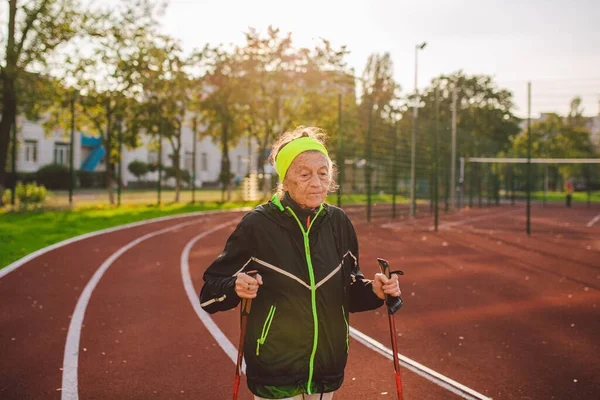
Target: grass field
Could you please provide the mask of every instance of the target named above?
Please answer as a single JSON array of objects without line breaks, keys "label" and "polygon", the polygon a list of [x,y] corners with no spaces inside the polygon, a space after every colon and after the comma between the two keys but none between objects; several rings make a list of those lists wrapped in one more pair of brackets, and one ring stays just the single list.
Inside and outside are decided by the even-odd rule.
[{"label": "grass field", "polygon": [[[545,195],[543,191],[536,191],[531,194],[532,200],[539,201],[543,201],[545,197],[547,202],[565,202],[566,198],[565,192],[549,192]],[[588,202],[588,192],[574,192],[572,200],[574,202]],[[590,192],[589,201],[593,203],[600,203],[600,191]],[[519,200],[526,200],[526,192],[522,191],[515,191],[515,198]],[[510,194],[506,195],[504,191],[500,191],[500,195],[502,200],[510,199]],[[487,202],[487,194],[482,192],[482,198]],[[465,199],[469,200],[469,195],[465,193]],[[475,201],[477,198],[477,192],[473,196]]]},{"label": "grass field", "polygon": [[[547,201],[558,202],[564,202],[566,194],[563,192],[547,192]],[[575,192],[573,195],[573,202],[588,202],[588,197],[587,192]],[[537,200],[544,201],[544,191],[532,192],[532,199]],[[591,192],[590,201],[595,203],[600,202],[600,192],[596,191],[597,192]]]},{"label": "grass field", "polygon": [[[107,203],[107,195],[103,192],[87,192],[79,193],[75,205],[72,209],[65,208],[68,204],[68,196],[63,193],[54,194],[47,205],[50,209],[25,212],[10,212],[0,213],[0,269],[34,251],[72,237],[98,230],[133,222],[169,215],[205,210],[226,209],[254,206],[258,203],[237,201],[226,203],[219,203],[221,196],[220,191],[198,191],[195,198],[202,203],[188,204],[191,199],[191,192],[184,192],[180,204],[164,204],[159,207],[151,203],[156,201],[156,193],[145,191],[129,192],[123,199],[121,207],[111,206]],[[366,195],[359,194],[342,196],[343,204],[366,204]],[[392,195],[373,195],[372,202],[392,202]],[[175,196],[173,191],[163,192],[162,199],[170,201]],[[335,194],[328,197],[327,201],[332,204],[337,204],[337,198]],[[407,202],[405,198],[397,197],[397,203]]]},{"label": "grass field", "polygon": [[[109,206],[106,191],[79,191],[74,194],[74,206],[68,209],[68,192],[53,192],[45,207],[48,209],[25,212],[0,212],[0,269],[34,251],[72,237],[94,231],[137,221],[169,215],[205,210],[224,209],[256,205],[256,203],[243,203],[239,192],[234,192],[232,196],[233,201],[228,203],[220,203],[221,192],[217,190],[197,190],[196,195],[197,204],[191,205],[192,191],[182,191],[180,203],[176,204],[170,203],[174,198],[174,191],[168,190],[162,192],[161,199],[163,203],[160,207],[156,205],[157,197],[156,191],[140,190],[123,192],[121,207]],[[342,198],[342,205],[357,204],[366,204],[367,198],[366,194],[344,194]],[[371,199],[373,204],[392,202],[392,196],[388,194],[374,194]],[[564,192],[549,192],[546,199],[550,202],[564,202]],[[586,202],[588,198],[586,192],[575,192],[573,202]],[[544,199],[544,192],[533,192],[532,199],[540,201]],[[592,203],[600,203],[600,192],[593,192],[591,198]],[[337,194],[331,194],[326,201],[332,204],[337,204]],[[396,199],[398,204],[408,203],[408,199],[398,195]]]},{"label": "grass field", "polygon": [[[234,192],[232,197],[234,201],[220,204],[221,192],[217,190],[200,190],[196,192],[196,205],[190,204],[192,196],[191,191],[182,191],[180,203],[176,204],[170,203],[174,198],[174,190],[163,191],[161,197],[163,203],[160,207],[156,205],[156,191],[128,191],[123,194],[121,207],[109,206],[106,191],[79,191],[74,194],[74,208],[68,208],[68,194],[64,192],[53,193],[46,205],[47,209],[27,212],[0,212],[0,269],[34,251],[72,237],[94,231],[137,221],[169,215],[205,210],[224,209],[256,205],[258,203],[243,203],[239,192]],[[366,204],[367,198],[366,194],[347,194],[342,196],[342,205],[357,204]],[[373,204],[392,202],[392,196],[388,194],[374,194],[371,199]],[[550,202],[564,202],[566,196],[561,192],[549,192],[546,199]],[[587,202],[588,198],[586,192],[575,192],[573,202]],[[532,196],[533,200],[542,201],[544,197],[544,192],[534,192]],[[594,192],[590,198],[593,203],[600,203],[600,192]],[[331,194],[326,201],[332,204],[337,204],[337,194]],[[396,199],[398,204],[408,203],[408,199],[398,195]]]},{"label": "grass field", "polygon": [[124,224],[163,216],[204,210],[227,209],[254,205],[254,203],[225,203],[207,202],[202,204],[172,204],[159,207],[152,205],[125,205],[119,208],[98,205],[70,210],[37,211],[0,214],[0,269],[34,251],[72,237],[94,231]]}]

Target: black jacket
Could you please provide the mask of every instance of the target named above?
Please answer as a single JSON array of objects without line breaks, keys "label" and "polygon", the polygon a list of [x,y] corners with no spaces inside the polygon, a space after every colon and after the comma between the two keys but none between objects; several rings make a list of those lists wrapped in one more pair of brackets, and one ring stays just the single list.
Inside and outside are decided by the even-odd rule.
[{"label": "black jacket", "polygon": [[200,298],[203,309],[210,313],[235,308],[240,300],[234,291],[236,274],[242,271],[258,270],[264,281],[252,303],[251,313],[248,318],[244,349],[248,387],[256,396],[273,399],[290,397],[303,393],[331,392],[341,386],[347,358],[349,326],[347,313],[369,310],[379,307],[384,303],[372,292],[372,281],[364,279],[358,268],[358,242],[353,226],[344,212],[340,208],[323,204],[308,221],[292,201],[284,200],[283,205],[275,196],[270,202],[258,207],[244,217],[228,240],[223,251],[205,272]]}]

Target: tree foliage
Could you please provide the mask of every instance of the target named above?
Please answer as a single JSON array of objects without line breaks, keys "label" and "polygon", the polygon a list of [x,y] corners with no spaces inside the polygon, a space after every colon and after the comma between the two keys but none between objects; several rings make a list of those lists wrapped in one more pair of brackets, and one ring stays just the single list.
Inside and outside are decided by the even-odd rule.
[{"label": "tree foliage", "polygon": [[[577,125],[572,125],[573,121],[571,116],[564,118],[556,114],[547,114],[543,120],[531,124],[531,139],[532,145],[531,154],[532,158],[594,158],[598,156],[595,151],[589,130]],[[575,176],[582,176],[587,174],[589,166],[578,164],[550,164],[551,174],[556,171],[565,179]],[[526,129],[513,138],[511,150],[509,154],[516,157],[526,157],[528,137]]]},{"label": "tree foliage", "polygon": [[[21,93],[26,93],[26,90],[20,91],[24,87],[30,87],[32,73],[38,73],[46,69],[52,60],[56,50],[73,39],[80,33],[86,33],[93,14],[82,6],[78,0],[9,0],[6,36],[1,38],[0,45],[2,60],[0,67],[0,80],[2,89],[1,106],[2,116],[0,120],[0,192],[3,192],[3,185],[6,169],[7,156],[11,129],[18,112],[28,114],[35,113],[38,106],[36,102],[27,101],[20,104]],[[43,81],[37,80],[37,84]]]}]

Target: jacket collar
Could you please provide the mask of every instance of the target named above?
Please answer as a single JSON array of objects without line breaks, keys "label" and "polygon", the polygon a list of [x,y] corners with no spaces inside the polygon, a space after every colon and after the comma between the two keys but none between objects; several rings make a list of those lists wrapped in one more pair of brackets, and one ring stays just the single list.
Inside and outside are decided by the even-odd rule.
[{"label": "jacket collar", "polygon": [[318,208],[311,210],[307,210],[303,209],[288,195],[281,200],[277,194],[275,194],[268,203],[273,208],[277,210],[279,215],[284,215],[293,221],[292,225],[297,227],[296,222],[289,211],[288,206],[301,221],[305,221],[308,216],[313,216],[319,211],[319,218],[315,221],[317,226],[313,227],[313,230],[318,228],[327,218],[323,218],[328,215],[328,208],[326,203],[322,203]]}]

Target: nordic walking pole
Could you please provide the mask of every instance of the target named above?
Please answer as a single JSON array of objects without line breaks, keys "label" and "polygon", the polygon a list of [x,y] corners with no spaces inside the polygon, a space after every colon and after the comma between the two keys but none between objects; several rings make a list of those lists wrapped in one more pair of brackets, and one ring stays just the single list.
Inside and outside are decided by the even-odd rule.
[{"label": "nordic walking pole", "polygon": [[[244,348],[247,320],[251,310],[252,299],[241,299],[241,311],[240,336],[238,348],[238,352],[235,375],[233,393],[233,400],[237,400],[239,388],[242,364]],[[246,274],[254,278],[258,271],[250,271],[246,273]]]},{"label": "nordic walking pole", "polygon": [[[403,304],[401,297],[393,297],[386,294],[386,304],[388,312],[388,316],[392,347],[396,386],[397,390],[398,400],[403,400],[403,393],[400,370],[398,355],[396,330],[395,325],[394,314]],[[389,279],[392,274],[402,275],[404,274],[401,270],[395,271],[390,271],[389,263],[385,260],[380,258],[377,258],[381,272]]]}]

